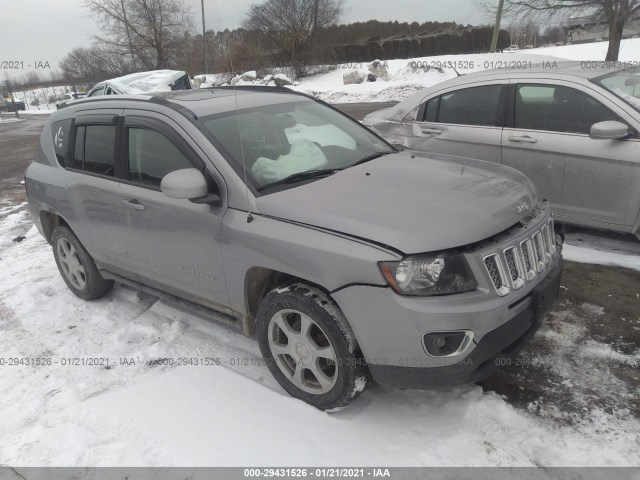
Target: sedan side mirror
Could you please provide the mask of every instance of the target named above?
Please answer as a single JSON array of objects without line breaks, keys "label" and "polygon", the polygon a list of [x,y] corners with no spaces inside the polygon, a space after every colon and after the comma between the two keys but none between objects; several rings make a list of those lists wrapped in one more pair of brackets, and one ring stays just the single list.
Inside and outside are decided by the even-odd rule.
[{"label": "sedan side mirror", "polygon": [[604,121],[595,124],[591,127],[590,134],[590,138],[597,140],[611,140],[624,138],[629,135],[629,127],[623,123],[616,121]]},{"label": "sedan side mirror", "polygon": [[169,198],[190,200],[191,202],[201,204],[207,204],[217,206],[221,206],[221,200],[219,195],[209,193],[207,182],[204,176],[198,169],[191,168],[174,171],[164,176],[161,182],[161,191]]}]

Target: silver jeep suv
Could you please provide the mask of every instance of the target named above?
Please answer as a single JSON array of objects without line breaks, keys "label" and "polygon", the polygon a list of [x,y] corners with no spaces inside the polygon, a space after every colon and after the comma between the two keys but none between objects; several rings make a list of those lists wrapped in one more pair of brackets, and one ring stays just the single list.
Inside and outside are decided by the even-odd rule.
[{"label": "silver jeep suv", "polygon": [[35,224],[52,246],[57,267],[71,291],[87,301],[105,295],[116,281],[188,306],[219,321],[235,325],[246,335],[256,335],[267,366],[286,392],[324,410],[346,407],[371,381],[419,388],[475,382],[489,375],[521,350],[539,326],[542,316],[557,297],[561,270],[561,239],[556,235],[548,204],[539,200],[531,182],[517,170],[484,161],[405,151],[400,152],[359,123],[320,101],[288,90],[263,87],[221,88],[144,96],[122,96],[80,100],[52,114],[42,134],[36,158],[26,172],[27,195]]}]

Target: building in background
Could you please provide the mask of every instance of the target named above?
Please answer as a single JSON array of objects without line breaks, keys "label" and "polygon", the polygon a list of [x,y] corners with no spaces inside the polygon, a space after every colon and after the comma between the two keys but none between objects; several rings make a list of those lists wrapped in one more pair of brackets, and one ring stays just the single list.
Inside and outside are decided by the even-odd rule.
[{"label": "building in background", "polygon": [[[600,16],[595,15],[593,11],[584,11],[573,15],[566,20],[563,25],[567,38],[567,44],[575,44],[605,41],[609,40],[609,30],[607,21]],[[640,37],[640,14],[626,22],[623,33],[623,39]]]}]

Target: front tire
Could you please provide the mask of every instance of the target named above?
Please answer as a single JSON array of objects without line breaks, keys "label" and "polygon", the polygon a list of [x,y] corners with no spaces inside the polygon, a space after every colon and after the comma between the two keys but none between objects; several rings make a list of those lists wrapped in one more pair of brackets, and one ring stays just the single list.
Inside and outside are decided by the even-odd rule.
[{"label": "front tire", "polygon": [[92,258],[74,234],[67,228],[63,226],[57,226],[52,233],[53,250],[56,263],[63,278],[68,287],[75,295],[84,300],[92,300],[103,296],[113,288],[114,282],[102,278]]},{"label": "front tire", "polygon": [[275,289],[266,296],[259,308],[257,316],[257,330],[259,346],[270,371],[279,384],[292,396],[300,399],[322,410],[338,410],[346,407],[364,391],[370,379],[370,375],[345,317],[332,299],[319,289],[299,283]]}]

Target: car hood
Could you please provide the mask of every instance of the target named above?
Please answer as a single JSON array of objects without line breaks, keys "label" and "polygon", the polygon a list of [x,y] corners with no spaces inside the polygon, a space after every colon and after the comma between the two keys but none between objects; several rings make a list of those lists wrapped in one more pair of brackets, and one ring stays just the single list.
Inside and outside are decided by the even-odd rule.
[{"label": "car hood", "polygon": [[439,251],[478,242],[509,228],[525,217],[530,209],[537,204],[535,188],[525,176],[516,170],[493,163],[464,158],[405,151],[389,155],[339,172],[329,177],[286,190],[256,198],[256,206],[260,214],[313,226],[365,239],[388,246],[407,254]]}]

